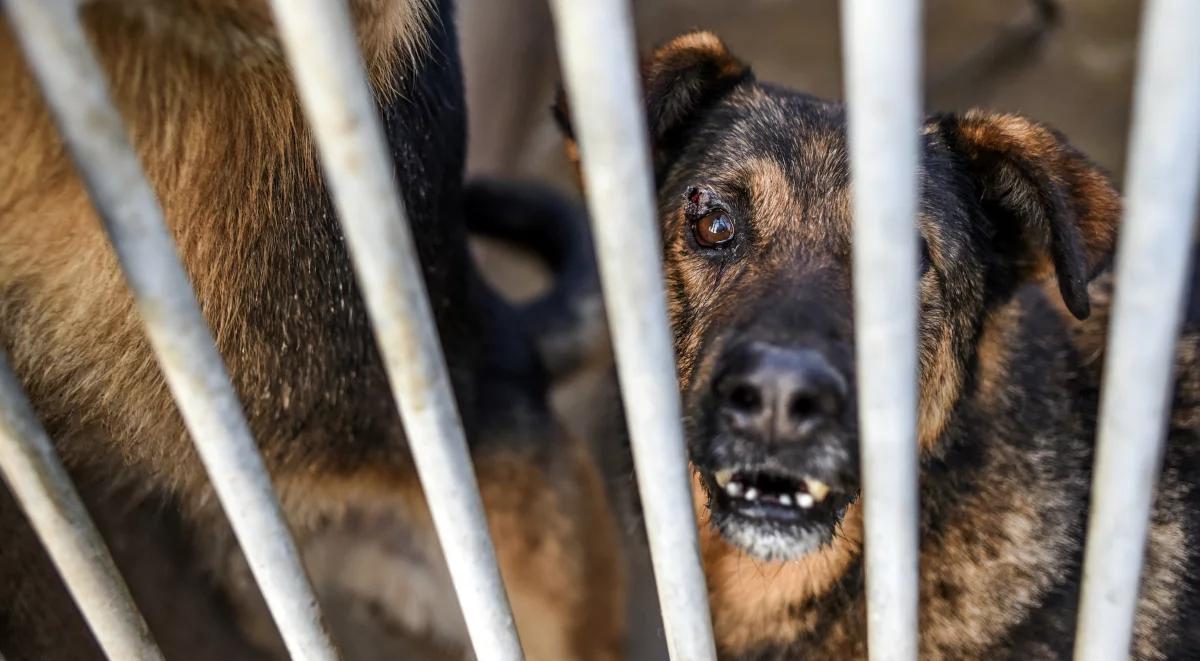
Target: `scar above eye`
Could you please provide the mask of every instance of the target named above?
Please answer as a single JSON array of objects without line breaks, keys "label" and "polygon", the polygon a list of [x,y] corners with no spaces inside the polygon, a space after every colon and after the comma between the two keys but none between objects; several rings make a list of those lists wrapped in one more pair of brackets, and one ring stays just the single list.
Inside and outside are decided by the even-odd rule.
[{"label": "scar above eye", "polygon": [[685,211],[688,216],[694,218],[706,213],[714,207],[720,205],[720,198],[710,186],[701,184],[694,184],[687,187],[684,193]]}]

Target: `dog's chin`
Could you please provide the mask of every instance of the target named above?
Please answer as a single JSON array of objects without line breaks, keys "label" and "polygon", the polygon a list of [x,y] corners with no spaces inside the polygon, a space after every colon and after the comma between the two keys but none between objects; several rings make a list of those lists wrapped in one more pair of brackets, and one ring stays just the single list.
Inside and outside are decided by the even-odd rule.
[{"label": "dog's chin", "polygon": [[752,557],[765,561],[786,561],[799,559],[818,550],[832,541],[834,533],[833,526],[817,525],[782,525],[754,519],[731,513],[720,515],[714,512],[713,522],[724,539]]}]

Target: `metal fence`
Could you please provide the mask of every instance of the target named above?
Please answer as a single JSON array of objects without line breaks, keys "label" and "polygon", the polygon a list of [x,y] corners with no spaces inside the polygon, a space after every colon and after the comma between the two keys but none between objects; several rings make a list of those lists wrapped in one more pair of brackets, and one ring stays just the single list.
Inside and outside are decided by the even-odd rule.
[{"label": "metal fence", "polygon": [[[1194,0],[1149,0],[1145,11],[1129,158],[1127,207],[1118,250],[1116,295],[1103,395],[1076,659],[1123,659],[1129,647],[1153,491],[1161,462],[1175,336],[1178,332],[1200,169],[1200,79],[1191,63],[1200,62],[1200,4]],[[916,208],[920,102],[920,3],[915,0],[843,0],[850,143],[855,191],[855,285],[865,513],[869,640],[872,659],[916,659],[918,596]],[[481,660],[522,657],[406,219],[345,0],[271,0],[321,156],[474,649]],[[80,24],[76,0],[8,0],[3,4],[116,251],[164,374],[290,654],[299,660],[337,658],[254,441],[168,233],[159,205],[141,170]],[[655,204],[630,12],[627,0],[551,0],[593,218],[599,261],[669,651],[674,660],[707,660],[716,656],[694,521],[672,346],[665,305]],[[14,375],[0,359],[0,471],[31,521],[106,654],[113,659],[158,659],[162,656]]]}]

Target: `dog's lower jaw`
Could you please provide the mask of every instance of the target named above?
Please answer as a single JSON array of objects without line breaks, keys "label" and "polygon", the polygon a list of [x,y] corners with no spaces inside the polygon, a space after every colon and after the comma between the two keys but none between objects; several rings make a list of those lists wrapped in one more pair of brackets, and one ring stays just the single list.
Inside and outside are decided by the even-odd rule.
[{"label": "dog's lower jaw", "polygon": [[824,526],[808,527],[780,526],[766,522],[756,521],[731,513],[711,512],[711,522],[724,540],[756,559],[767,562],[796,560],[816,551],[832,541],[833,531]]}]

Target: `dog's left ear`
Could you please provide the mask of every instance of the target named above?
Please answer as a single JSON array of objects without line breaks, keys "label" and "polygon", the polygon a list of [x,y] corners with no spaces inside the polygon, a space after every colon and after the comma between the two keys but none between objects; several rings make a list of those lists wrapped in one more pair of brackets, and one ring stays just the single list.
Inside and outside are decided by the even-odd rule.
[{"label": "dog's left ear", "polygon": [[[724,42],[712,32],[693,31],[678,36],[656,49],[642,61],[641,70],[648,130],[656,177],[660,175],[665,167],[671,163],[687,140],[687,131],[703,111],[717,102],[740,84],[753,79],[752,71],[746,64],[731,54]],[[568,157],[578,166],[578,152],[566,98],[561,88],[554,107],[554,115],[564,136]]]},{"label": "dog's left ear", "polygon": [[937,133],[962,160],[991,221],[996,247],[1015,265],[1021,278],[1031,280],[1054,273],[1064,302],[1073,315],[1082,320],[1090,314],[1087,284],[1098,268],[1111,256],[1120,212],[1120,197],[1105,173],[1067,143],[1060,133],[1020,116],[971,111],[964,114],[934,116],[927,125],[925,133]]}]

